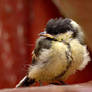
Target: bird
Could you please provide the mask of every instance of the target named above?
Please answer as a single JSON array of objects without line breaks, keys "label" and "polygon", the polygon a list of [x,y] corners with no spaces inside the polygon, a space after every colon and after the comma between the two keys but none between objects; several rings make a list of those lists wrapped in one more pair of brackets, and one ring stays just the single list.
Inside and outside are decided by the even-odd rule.
[{"label": "bird", "polygon": [[85,40],[85,36],[82,27],[76,22],[72,19],[68,18],[64,18],[64,19],[60,17],[60,18],[55,19],[51,19],[47,22],[46,27],[43,32],[42,31],[39,35],[39,37],[36,41],[36,44],[34,49],[32,53],[32,64],[29,66],[28,71],[26,75],[16,86],[17,88],[20,87],[26,87],[30,86],[36,82],[40,82],[41,83],[45,82],[49,83],[49,84],[54,82],[55,81],[59,81],[63,83],[69,76],[73,74],[78,70],[83,70],[86,66],[90,60],[89,50],[88,52],[87,47]]}]

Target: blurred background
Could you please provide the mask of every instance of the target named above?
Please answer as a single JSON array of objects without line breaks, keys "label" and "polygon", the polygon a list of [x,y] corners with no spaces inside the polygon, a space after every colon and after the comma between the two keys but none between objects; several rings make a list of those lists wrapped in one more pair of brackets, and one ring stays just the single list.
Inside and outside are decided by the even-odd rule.
[{"label": "blurred background", "polygon": [[[92,11],[92,1],[90,0],[46,0],[0,0],[0,89],[3,88],[13,88],[19,81],[23,77],[24,77],[27,72],[27,69],[28,67],[31,63],[31,53],[35,45],[35,42],[38,37],[38,33],[44,30],[46,24],[48,20],[52,18],[67,17],[71,18],[78,22],[83,28],[86,36],[86,41],[88,45],[88,48],[91,55],[92,47],[92,43],[91,45],[92,37]],[[79,71],[75,74],[71,76],[70,77],[66,82],[70,84],[86,82],[92,80],[92,72],[91,74],[92,68],[92,63],[91,61],[83,71]]]}]

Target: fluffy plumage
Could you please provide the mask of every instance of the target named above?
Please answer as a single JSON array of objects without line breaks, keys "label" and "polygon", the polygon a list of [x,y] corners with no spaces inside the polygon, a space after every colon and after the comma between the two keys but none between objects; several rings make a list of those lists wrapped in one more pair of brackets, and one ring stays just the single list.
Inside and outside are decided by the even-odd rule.
[{"label": "fluffy plumage", "polygon": [[[26,81],[27,82],[25,83],[30,83],[31,86],[35,81],[46,82],[50,83],[56,80],[59,81],[63,81],[67,79],[70,75],[74,73],[78,70],[82,70],[88,63],[89,60],[90,62],[89,52],[88,52],[86,47],[84,38],[84,34],[81,28],[76,22],[71,19],[68,18],[64,19],[58,18],[60,19],[53,19],[49,20],[46,26],[45,32],[42,33],[40,38],[37,40],[35,50],[34,48],[32,60],[32,65],[30,65],[28,72],[28,74],[26,78],[24,78],[23,82],[19,83],[19,86],[27,86],[23,83]],[[33,79],[34,81],[34,82],[32,81]],[[31,80],[29,81],[26,80]]]}]

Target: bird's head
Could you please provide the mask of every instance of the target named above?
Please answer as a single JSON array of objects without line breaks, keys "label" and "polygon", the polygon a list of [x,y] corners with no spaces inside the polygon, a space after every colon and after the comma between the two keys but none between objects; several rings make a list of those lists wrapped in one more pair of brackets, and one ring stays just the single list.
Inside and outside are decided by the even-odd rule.
[{"label": "bird's head", "polygon": [[84,37],[82,30],[81,32],[81,27],[74,21],[72,19],[66,18],[64,19],[61,18],[57,19],[53,19],[49,20],[46,26],[45,31],[40,33],[40,36],[43,36],[54,40],[59,41],[65,40],[66,41],[70,39],[75,38],[83,39],[83,35]]}]

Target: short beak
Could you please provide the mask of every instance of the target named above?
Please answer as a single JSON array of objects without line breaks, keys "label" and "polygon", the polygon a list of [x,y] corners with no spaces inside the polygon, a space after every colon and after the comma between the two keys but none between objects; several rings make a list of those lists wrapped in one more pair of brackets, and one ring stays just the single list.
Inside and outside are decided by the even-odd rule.
[{"label": "short beak", "polygon": [[55,37],[45,32],[42,32],[38,35],[50,38],[54,38]]}]

